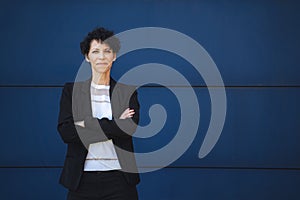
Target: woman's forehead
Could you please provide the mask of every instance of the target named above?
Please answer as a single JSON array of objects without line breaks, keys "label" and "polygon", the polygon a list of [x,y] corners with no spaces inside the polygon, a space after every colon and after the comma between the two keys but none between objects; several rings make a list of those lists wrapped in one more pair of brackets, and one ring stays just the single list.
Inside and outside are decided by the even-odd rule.
[{"label": "woman's forehead", "polygon": [[107,43],[100,40],[99,41],[97,40],[93,40],[91,43],[90,48],[99,48],[103,49],[106,48],[110,48],[110,47]]}]

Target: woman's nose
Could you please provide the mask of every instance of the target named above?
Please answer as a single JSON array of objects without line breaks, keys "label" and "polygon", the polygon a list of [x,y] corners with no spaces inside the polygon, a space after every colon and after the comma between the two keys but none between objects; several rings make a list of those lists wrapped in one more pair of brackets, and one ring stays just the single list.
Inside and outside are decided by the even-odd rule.
[{"label": "woman's nose", "polygon": [[99,57],[100,59],[104,59],[105,55],[104,57],[104,52],[100,51],[99,53]]}]

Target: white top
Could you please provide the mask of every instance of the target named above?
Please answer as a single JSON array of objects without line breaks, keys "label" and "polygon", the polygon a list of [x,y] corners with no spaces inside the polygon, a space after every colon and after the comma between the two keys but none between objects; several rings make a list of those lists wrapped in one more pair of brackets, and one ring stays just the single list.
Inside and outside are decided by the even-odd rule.
[{"label": "white top", "polygon": [[[106,171],[111,170],[122,169],[121,168],[112,140],[107,140],[107,141],[90,144],[84,167],[84,171]],[[110,121],[112,118],[112,113],[110,100],[109,91],[110,86],[104,85],[98,85],[92,82],[91,85],[91,97],[92,113],[93,117],[100,119],[103,118],[108,118]]]}]

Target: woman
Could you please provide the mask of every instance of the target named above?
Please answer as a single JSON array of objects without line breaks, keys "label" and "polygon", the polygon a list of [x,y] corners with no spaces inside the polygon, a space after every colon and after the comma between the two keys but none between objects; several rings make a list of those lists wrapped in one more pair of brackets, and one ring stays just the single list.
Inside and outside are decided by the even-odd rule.
[{"label": "woman", "polygon": [[139,103],[137,97],[137,93],[133,87],[118,83],[113,80],[110,75],[113,63],[116,59],[116,54],[120,48],[120,42],[111,31],[101,28],[96,28],[86,36],[80,44],[81,51],[84,56],[86,61],[90,63],[92,71],[92,77],[88,80],[84,82],[66,83],[61,96],[59,118],[57,127],[62,139],[67,145],[67,152],[60,180],[61,184],[69,189],[67,200],[79,200],[83,199],[100,200],[104,199],[115,200],[131,200],[138,199],[136,186],[139,182],[139,176],[137,172],[135,161],[133,154],[127,152],[133,152],[132,134],[135,132],[139,119]]}]

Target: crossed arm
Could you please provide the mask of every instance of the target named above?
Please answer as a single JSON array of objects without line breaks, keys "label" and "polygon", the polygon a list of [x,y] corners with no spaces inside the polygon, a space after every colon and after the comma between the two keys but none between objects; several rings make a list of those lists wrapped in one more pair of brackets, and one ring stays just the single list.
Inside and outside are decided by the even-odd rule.
[{"label": "crossed arm", "polygon": [[[135,114],[134,109],[127,108],[121,115],[119,118],[119,119],[123,119],[132,118],[134,114]],[[85,123],[83,119],[82,121],[80,121],[74,122],[74,124],[82,127],[85,128]]]},{"label": "crossed arm", "polygon": [[91,116],[86,116],[83,121],[78,121],[74,122],[72,111],[72,91],[69,87],[65,85],[62,94],[60,102],[60,109],[58,123],[57,128],[59,132],[61,137],[65,143],[81,143],[88,144],[103,141],[110,139],[115,139],[130,138],[135,131],[139,120],[139,105],[137,97],[137,91],[134,92],[130,99],[129,106],[131,108],[126,108],[123,112],[118,118],[114,118],[110,120],[106,118],[98,119]]}]

